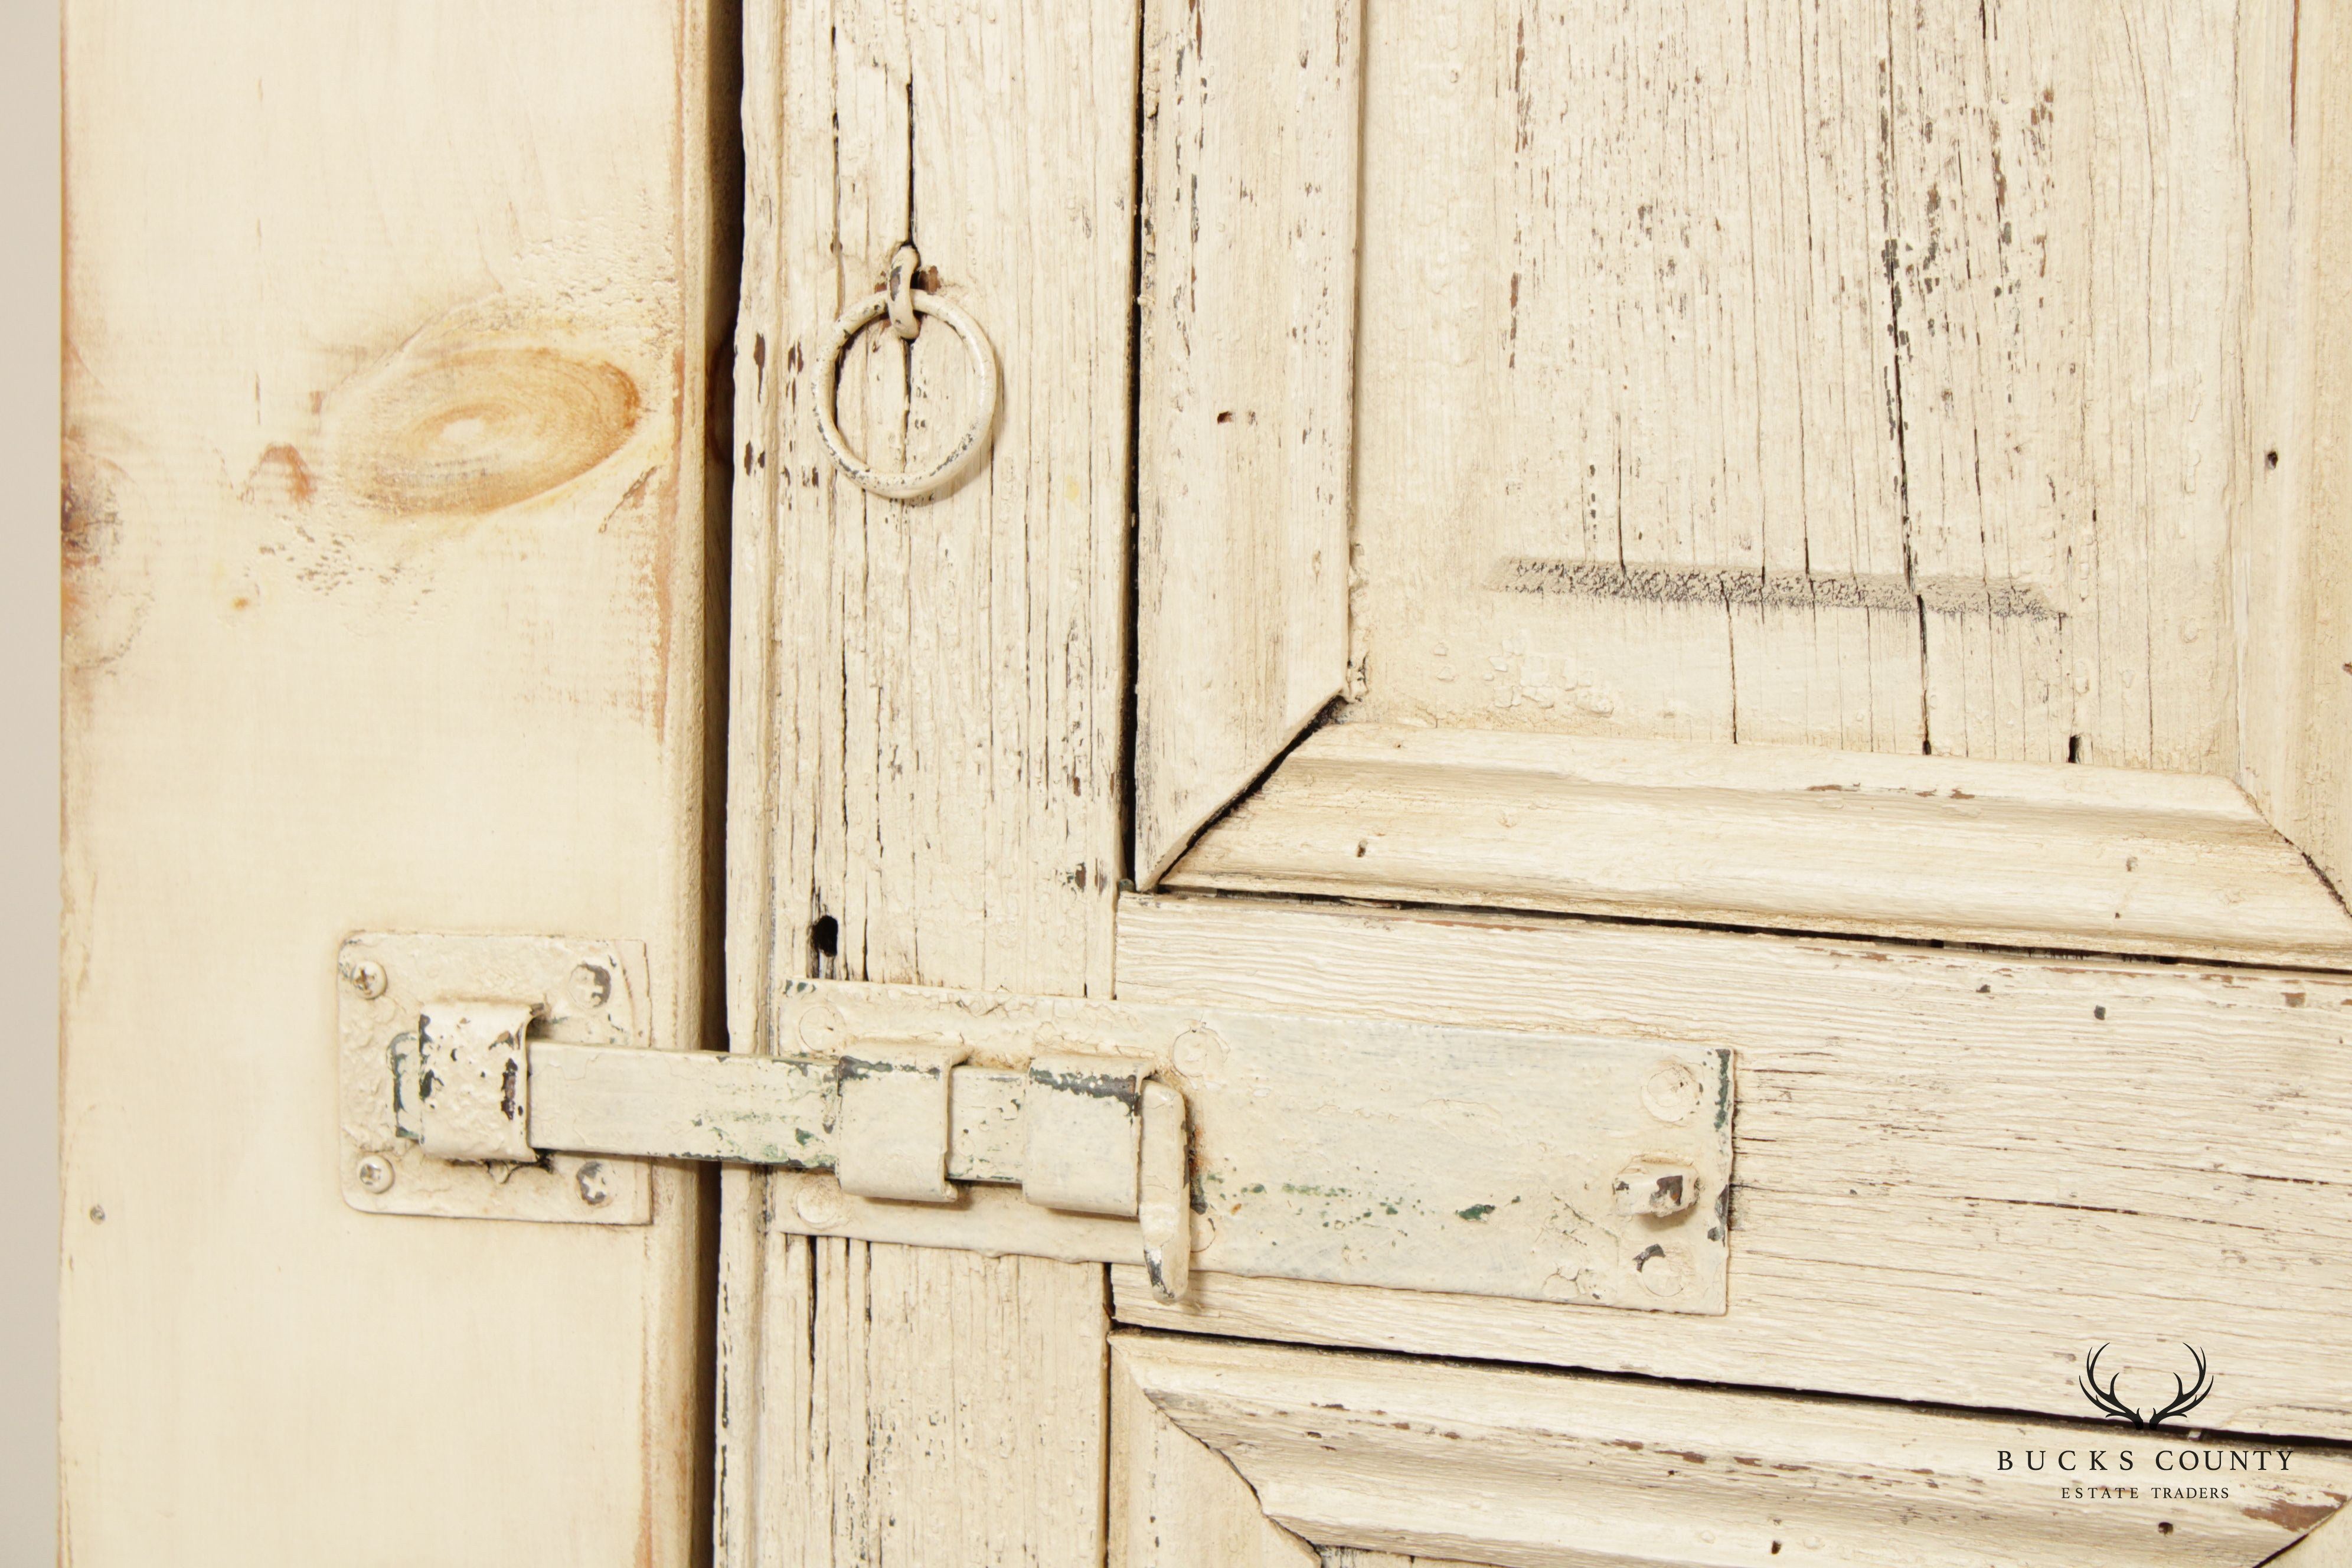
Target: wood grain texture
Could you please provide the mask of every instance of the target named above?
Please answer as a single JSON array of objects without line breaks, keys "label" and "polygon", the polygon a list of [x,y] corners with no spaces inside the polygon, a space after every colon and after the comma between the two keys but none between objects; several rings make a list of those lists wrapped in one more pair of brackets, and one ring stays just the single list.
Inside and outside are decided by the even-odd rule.
[{"label": "wood grain texture", "polygon": [[2290,84],[2283,57],[2241,77],[2239,37],[2284,2],[2226,0],[2085,12],[2063,0],[1676,7],[1669,16],[1611,4],[1450,4],[1378,8],[1368,22],[1355,631],[1370,717],[1624,737],[1759,741],[2230,774],[2237,762],[2228,492],[2243,461],[2239,337],[2251,308],[2250,134]]},{"label": "wood grain texture", "polygon": [[78,1564],[562,1561],[685,1565],[698,1552],[698,1183],[656,1172],[651,1225],[638,1229],[387,1217],[346,1209],[336,1172],[335,952],[354,928],[602,932],[647,944],[656,1045],[697,1044],[709,1026],[705,721],[718,648],[707,630],[703,366],[724,326],[710,193],[721,179],[708,120],[714,6],[417,4],[357,11],[257,0],[194,9],[134,0],[75,0],[67,16],[66,881],[62,1418],[64,1557]]},{"label": "wood grain texture", "polygon": [[2226,778],[2045,763],[2010,763],[1759,745],[1644,741],[1337,723],[1308,736],[1255,792],[1208,830],[1165,879],[1169,888],[1286,892],[1591,913],[1819,931],[1851,931],[2078,951],[2138,952],[2337,967],[2352,964],[2352,916],[2308,861]]},{"label": "wood grain texture", "polygon": [[2352,506],[2352,12],[2339,0],[2300,0],[2250,37],[2244,69],[2274,79],[2285,61],[2294,90],[2249,101],[2249,132],[2266,147],[2252,194],[2260,310],[2246,336],[2246,378],[2256,409],[2239,465],[2236,567],[2244,604],[2236,644],[2242,672],[2242,782],[2265,811],[2340,887],[2352,873],[2352,533],[2341,522]]},{"label": "wood grain texture", "polygon": [[1134,1269],[1113,1271],[1119,1318],[1150,1326],[2077,1415],[2079,1358],[2105,1340],[2160,1361],[2179,1341],[2201,1345],[2222,1375],[2199,1418],[2215,1429],[2352,1437],[2352,1366],[2341,1352],[2341,1304],[2352,1247],[2352,1189],[2340,1154],[2352,1130],[2352,983],[2316,976],[2021,957],[1498,916],[1403,914],[1215,900],[1129,899],[1121,917],[1120,1000],[1167,1001],[1213,994],[1234,1003],[1458,1023],[1731,1046],[1738,1051],[1729,1315],[1706,1319],[1237,1279],[1196,1269],[1186,1308],[1156,1307]]},{"label": "wood grain texture", "polygon": [[2133,1488],[2147,1495],[2161,1481],[2158,1458],[2230,1460],[2231,1445],[2087,1424],[2039,1423],[1614,1380],[1122,1334],[1113,1342],[1116,1373],[1150,1409],[1233,1463],[1269,1518],[1320,1546],[1365,1549],[1524,1568],[1756,1568],[1812,1563],[1976,1568],[2137,1568],[2155,1562],[2252,1568],[2338,1509],[2352,1491],[2352,1460],[2336,1451],[2266,1448],[2267,1468],[2226,1471],[2226,1498],[2095,1500],[2061,1496],[2056,1458],[2063,1454],[2088,1484],[2088,1450],[2116,1467],[2134,1449]]},{"label": "wood grain texture", "polygon": [[1355,400],[1354,359],[1361,0],[1151,0],[1145,5],[1143,280],[1139,354],[1137,637],[1139,666],[1134,799],[1137,883],[1148,889],[1197,832],[1341,693],[1347,648],[1347,576]]},{"label": "wood grain texture", "polygon": [[[1100,1561],[1103,1462],[1072,1464],[1072,1437],[1100,1444],[1106,1421],[1101,1302],[1068,1288],[1069,1266],[777,1235],[765,1238],[755,1300],[730,1300],[730,1310],[760,1311],[756,1324],[733,1323],[733,1331],[765,1357],[757,1390],[730,1389],[756,1400],[757,1419],[745,1421],[729,1484],[748,1493],[721,1514],[750,1532],[730,1541],[738,1561],[782,1564],[962,1562],[1058,1563]],[[969,1408],[940,1419],[942,1390]],[[990,1476],[999,1484],[957,1488],[958,1477]]]},{"label": "wood grain texture", "polygon": [[1124,1340],[1115,1346],[1111,1372],[1112,1483],[1109,1497],[1111,1568],[1320,1568],[1317,1550],[1265,1517],[1255,1493],[1226,1459],[1172,1423],[1136,1382]]},{"label": "wood grain texture", "polygon": [[[738,342],[736,724],[730,778],[730,1011],[736,1049],[761,1049],[773,987],[808,973],[1048,994],[1108,991],[1112,891],[1123,870],[1121,782],[1139,17],[1113,10],[1081,26],[1048,6],[922,0],[762,1],[746,7],[747,268]],[[838,1244],[761,1243],[758,1183],[730,1185],[723,1255],[721,1563],[852,1563],[919,1545],[911,1561],[1083,1563],[1102,1552],[1105,1289],[1101,1268]],[[877,286],[893,247],[911,235],[944,295],[971,312],[993,340],[1004,377],[1003,410],[987,467],[920,506],[874,500],[835,476],[810,422],[806,365],[842,306]],[[839,386],[842,424],[856,450],[877,463],[936,451],[956,435],[970,390],[952,335],[929,330],[910,345],[876,331],[852,347]]]}]

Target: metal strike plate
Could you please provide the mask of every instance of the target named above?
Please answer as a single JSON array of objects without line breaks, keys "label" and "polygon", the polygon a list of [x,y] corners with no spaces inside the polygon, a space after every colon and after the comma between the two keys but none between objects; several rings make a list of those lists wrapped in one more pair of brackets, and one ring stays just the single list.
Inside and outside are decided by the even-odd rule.
[{"label": "metal strike plate", "polygon": [[[1003,1145],[1011,1073],[1036,1060],[1073,1055],[1124,1075],[1139,1063],[1182,1093],[1173,1126],[1156,1140],[1162,1160],[1190,1118],[1189,1268],[1236,1274],[1700,1314],[1727,1310],[1733,1091],[1733,1054],[1725,1047],[1455,1028],[1376,1020],[965,994],[908,987],[797,982],[776,998],[784,1048],[837,1052],[862,1039],[950,1039],[970,1053],[950,1094],[951,1148]],[[782,1231],[1078,1259],[1134,1260],[1139,1241],[1179,1291],[1182,1271],[1168,1255],[1172,1218],[1146,1157],[1139,1219],[1046,1208],[1016,1188],[972,1186],[943,1206],[877,1201],[845,1193],[829,1172],[780,1170],[771,1176],[770,1226]],[[961,1171],[951,1152],[950,1177],[1026,1181],[1023,1173]]]},{"label": "metal strike plate", "polygon": [[[341,1189],[347,1204],[367,1213],[628,1225],[646,1224],[652,1215],[648,1167],[644,1162],[588,1154],[536,1154],[528,1141],[529,1077],[521,1047],[528,1042],[645,1047],[651,1043],[651,1010],[644,944],[547,937],[360,933],[343,942],[338,961]],[[427,1093],[458,1076],[492,1079],[488,1094]]]}]

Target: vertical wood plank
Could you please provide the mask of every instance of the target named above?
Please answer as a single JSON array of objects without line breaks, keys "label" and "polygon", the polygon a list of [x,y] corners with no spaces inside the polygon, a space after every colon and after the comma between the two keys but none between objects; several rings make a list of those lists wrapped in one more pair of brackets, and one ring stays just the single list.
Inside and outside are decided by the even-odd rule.
[{"label": "vertical wood plank", "polygon": [[67,892],[62,1445],[67,1559],[82,1565],[370,1561],[393,1549],[415,1561],[688,1563],[699,1550],[701,1184],[686,1172],[657,1172],[652,1225],[617,1228],[385,1217],[345,1208],[335,1163],[335,952],[353,928],[569,932],[647,942],[657,1045],[701,1045],[715,943],[705,803],[716,639],[709,635],[704,374],[723,314],[709,104],[716,5],[418,5],[352,10],[257,0],[193,8],[133,0],[75,0],[68,14]]},{"label": "vertical wood plank", "polygon": [[1145,173],[1137,590],[1138,688],[1135,799],[1136,881],[1149,889],[1195,834],[1341,693],[1347,657],[1347,588],[1355,429],[1355,331],[1360,86],[1360,0],[1207,0],[1181,4],[1146,5]]},{"label": "vertical wood plank", "polygon": [[[1065,994],[1108,994],[1112,894],[1122,870],[1121,795],[1138,17],[946,0],[759,0],[746,13],[747,272],[739,343],[739,460],[754,481],[738,515],[738,748],[734,760],[730,1005],[736,1049],[765,1049],[765,1001],[775,984],[806,974]],[[723,1563],[1087,1563],[1102,1552],[1107,1300],[1100,1268],[760,1235],[758,1182],[728,1191],[722,1359],[729,1476],[720,1499]],[[991,460],[968,481],[922,505],[877,500],[836,477],[808,420],[806,361],[837,310],[877,285],[891,248],[911,234],[939,285],[992,335],[1005,382]],[[950,333],[930,328],[912,344],[870,331],[847,354],[839,393],[844,430],[867,457],[920,456],[953,439],[973,391]]]},{"label": "vertical wood plank", "polygon": [[2253,195],[2259,308],[2244,350],[2254,405],[2234,496],[2243,762],[2240,780],[2269,816],[2341,889],[2352,875],[2352,12],[2339,0],[2281,0],[2258,9],[2242,52],[2245,72],[2288,81],[2291,90],[2248,100],[2246,137],[2263,150]]}]

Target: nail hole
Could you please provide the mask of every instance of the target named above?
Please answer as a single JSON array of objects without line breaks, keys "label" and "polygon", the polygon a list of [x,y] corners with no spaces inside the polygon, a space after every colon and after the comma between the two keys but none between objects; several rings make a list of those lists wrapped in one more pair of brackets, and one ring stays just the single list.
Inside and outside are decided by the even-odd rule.
[{"label": "nail hole", "polygon": [[2274,469],[2278,467],[2280,459],[2279,453],[2275,450],[2270,450],[2265,455],[2265,467],[2270,469]]},{"label": "nail hole", "polygon": [[2067,761],[2071,763],[2079,763],[2082,759],[2082,738],[2078,735],[2071,735],[2068,740]]},{"label": "nail hole", "polygon": [[819,917],[812,925],[810,936],[813,948],[818,956],[827,959],[836,957],[838,947],[838,924],[835,917],[825,915]]}]

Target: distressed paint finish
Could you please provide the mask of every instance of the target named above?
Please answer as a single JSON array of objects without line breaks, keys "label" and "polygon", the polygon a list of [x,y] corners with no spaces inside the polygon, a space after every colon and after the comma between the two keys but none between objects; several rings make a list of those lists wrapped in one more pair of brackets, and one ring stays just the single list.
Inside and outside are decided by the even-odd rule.
[{"label": "distressed paint finish", "polygon": [[[1594,1378],[1123,1334],[1113,1342],[1119,1414],[1158,1454],[1171,1446],[1150,1419],[1158,1415],[1233,1464],[1271,1521],[1316,1545],[1522,1568],[1759,1568],[1783,1563],[1918,1564],[1925,1568],[2137,1568],[2152,1562],[2252,1568],[2336,1510],[2352,1492],[2352,1459],[2328,1449],[2263,1447],[2271,1468],[2197,1474],[2227,1484],[2227,1499],[2158,1500],[2157,1449],[2221,1461],[2254,1444],[2082,1423],[2044,1423]],[[2072,1448],[2079,1483],[2093,1484],[2084,1450],[2136,1449],[2133,1480],[2147,1495],[2122,1503],[2060,1496],[2053,1454]],[[1149,1500],[1155,1482],[1138,1474],[1122,1482]],[[2045,1473],[2032,1474],[2020,1453],[2042,1453]]]},{"label": "distressed paint finish", "polygon": [[74,0],[66,16],[66,893],[61,1443],[64,1557],[78,1564],[537,1561],[682,1565],[696,1556],[699,1184],[677,1169],[654,1173],[649,1226],[495,1225],[356,1213],[339,1193],[336,949],[352,929],[604,931],[646,944],[656,1043],[696,1044],[706,1026],[708,707],[716,646],[706,638],[704,368],[724,326],[710,125],[713,6],[645,3],[335,8],[260,0],[194,7],[126,0]]},{"label": "distressed paint finish", "polygon": [[[778,1021],[803,1043],[927,1040],[957,1060],[950,1112],[939,1117],[925,1168],[962,1180],[1020,1184],[1024,1191],[970,1192],[952,1204],[864,1202],[872,1190],[812,1173],[771,1180],[769,1215],[773,1228],[1070,1258],[1136,1262],[1140,1075],[1180,1088],[1188,1103],[1195,1266],[1237,1273],[1605,1304],[1642,1311],[1721,1312],[1728,1250],[1722,1225],[1735,1119],[1729,1052],[1672,1039],[1631,1054],[1614,1041],[1197,1005],[1162,1007],[890,986],[795,985]],[[1618,1206],[1614,1184],[1651,1162],[1682,1172],[1685,1200],[1651,1214]],[[846,1128],[806,1146],[810,1168],[856,1153],[861,1137]],[[1104,1111],[1099,1141],[1057,1110],[1057,1101]],[[1076,1095],[1047,1092],[1056,1080],[1082,1086]],[[1049,1041],[1078,1055],[1041,1055]]]},{"label": "distressed paint finish", "polygon": [[2341,1510],[2284,1553],[2273,1560],[2265,1568],[2352,1568],[2352,1510]]},{"label": "distressed paint finish", "polygon": [[[1836,893],[1770,797],[1748,795],[1695,835],[1665,799],[1616,842],[1581,832],[1538,906],[1661,918],[2267,962],[2340,963],[2347,921],[2325,877],[2339,873],[2352,676],[2331,510],[2345,426],[2328,227],[2350,169],[2336,105],[2352,71],[2334,4],[2240,0],[2078,8],[2053,0],[1689,8],[1678,26],[1609,0],[1559,5],[1376,5],[1363,19],[1357,333],[1328,344],[1291,315],[1323,229],[1254,245],[1312,164],[1334,163],[1311,131],[1267,133],[1296,84],[1232,62],[1295,22],[1286,7],[1172,12],[1150,39],[1137,826],[1139,882],[1480,903],[1484,864],[1404,885],[1326,851],[1379,794],[1313,772],[1314,724],[1526,731],[1622,744],[1758,742],[2049,766],[2079,763],[2239,784],[2279,837],[2227,829],[2225,851],[2158,816],[2083,835],[1958,804],[1924,812],[1909,841],[1945,869],[1924,882],[1885,857]],[[1283,485],[1249,412],[1293,411],[1301,347],[1355,367],[1350,419],[1316,422],[1294,455],[1352,439],[1350,600],[1334,617],[1303,562],[1329,517]],[[1426,768],[1408,793],[1430,816],[1483,821],[1478,778]],[[1692,879],[1643,881],[1657,836],[1719,850]],[[2014,846],[2055,832],[2051,869],[1969,847],[1998,827]],[[1345,621],[1344,702],[1270,699],[1324,690]],[[2252,941],[2236,913],[2247,898],[2279,918]],[[1514,846],[1540,879],[1554,843]],[[1270,779],[1255,813],[1218,814]]]},{"label": "distressed paint finish", "polygon": [[1108,1568],[1323,1568],[1316,1549],[1265,1517],[1253,1490],[1225,1458],[1178,1426],[1157,1406],[1134,1376],[1131,1356],[1115,1350],[1111,1372],[1112,1481]]},{"label": "distressed paint finish", "polygon": [[2327,882],[2228,779],[2121,769],[1780,747],[1343,724],[1310,734],[1252,795],[1208,829],[1163,881],[1170,889],[1281,892],[1567,911],[1814,931],[1844,931],[2074,951],[2137,952],[2320,966],[2352,964],[2352,917]]},{"label": "distressed paint finish", "polygon": [[2059,0],[1685,7],[1674,19],[1606,0],[1549,5],[1441,3],[1372,8],[1367,58],[1361,344],[1357,582],[1353,619],[1370,717],[1617,736],[1756,741],[2228,773],[2237,765],[2227,495],[2240,463],[2239,333],[2250,304],[2249,160],[2284,78],[2239,80],[2236,40],[2273,0],[2082,7]]},{"label": "distressed paint finish", "polygon": [[[1138,15],[942,0],[758,0],[745,8],[747,237],[739,339],[730,1014],[736,1049],[793,1049],[765,1036],[778,987],[807,974],[1074,995],[1108,991],[1112,890],[1124,870],[1120,827]],[[764,1183],[731,1176],[722,1194],[720,1563],[1084,1562],[1101,1552],[1106,1293],[1100,1267],[761,1237]],[[810,421],[805,373],[839,310],[877,286],[898,243],[912,238],[943,296],[969,311],[995,343],[1004,377],[1001,420],[984,468],[919,506],[875,500],[836,476]],[[879,467],[918,464],[955,439],[971,392],[954,335],[933,325],[909,346],[877,328],[849,349],[840,416],[853,447]]]},{"label": "distressed paint finish", "polygon": [[1197,831],[1342,692],[1353,437],[1362,0],[1151,0],[1146,5],[1136,621],[1139,667],[1134,795],[1137,883],[1148,889]]},{"label": "distressed paint finish", "polygon": [[1157,1307],[1135,1269],[1114,1270],[1120,1319],[1150,1326],[2074,1415],[2079,1357],[2101,1341],[2200,1343],[2221,1373],[2200,1419],[2219,1429],[2352,1438],[2352,1364],[2342,1352],[2342,1302],[2352,1283],[2352,1188],[2342,1154],[2352,1131],[2352,984],[2342,977],[1983,953],[1494,915],[1407,913],[1164,897],[1128,900],[1121,914],[1120,1000],[1155,1003],[1211,994],[1254,1005],[1596,1034],[1627,1045],[1698,1038],[1735,1048],[1738,1073],[1728,1315],[1705,1319],[1242,1279],[1196,1270],[1185,1307]]},{"label": "distressed paint finish", "polygon": [[2235,568],[2245,607],[2236,628],[2242,677],[2242,777],[2251,795],[2340,887],[2352,873],[2352,10],[2340,0],[2302,0],[2289,7],[2274,6],[2241,57],[2248,76],[2273,84],[2284,72],[2294,90],[2265,94],[2261,112],[2248,111],[2268,154],[2256,164],[2253,195],[2260,309],[2245,331],[2246,377],[2256,405],[2240,457]]}]

